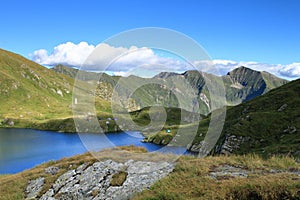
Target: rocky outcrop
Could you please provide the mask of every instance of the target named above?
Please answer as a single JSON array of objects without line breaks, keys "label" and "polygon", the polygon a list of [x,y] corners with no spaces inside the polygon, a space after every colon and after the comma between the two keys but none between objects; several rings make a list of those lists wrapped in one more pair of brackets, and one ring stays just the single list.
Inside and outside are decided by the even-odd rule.
[{"label": "rocky outcrop", "polygon": [[9,118],[5,118],[5,120],[4,118],[0,124],[1,125],[5,125],[11,127],[13,127],[15,124],[14,120],[13,122],[14,119]]},{"label": "rocky outcrop", "polygon": [[44,184],[44,180],[46,180],[42,177],[38,178],[34,180],[29,181],[28,185],[26,189],[26,192],[27,196],[26,200],[35,199],[36,199],[37,196],[42,189],[42,188]]},{"label": "rocky outcrop", "polygon": [[226,164],[225,165],[221,165],[216,167],[215,168],[210,170],[209,176],[210,178],[220,180],[220,179],[239,178],[246,178],[250,177],[254,175],[261,175],[274,174],[283,173],[295,175],[300,176],[300,171],[291,168],[291,170],[286,170],[272,169],[268,170],[264,169],[260,169],[250,170],[242,166],[234,166]]},{"label": "rocky outcrop", "polygon": [[51,166],[47,168],[46,167],[45,172],[52,175],[56,175],[58,173],[59,169],[58,167]]},{"label": "rocky outcrop", "polygon": [[[96,162],[92,164],[82,164],[77,168],[66,172],[57,179],[48,191],[41,196],[40,200],[55,200],[80,199],[103,200],[109,199],[114,200],[130,199],[134,194],[150,187],[153,183],[169,174],[174,168],[174,164],[167,162],[157,162],[139,161],[129,160],[125,163],[117,162],[110,160],[100,162]],[[29,184],[28,194],[35,194],[29,196],[33,199],[40,190],[41,192],[42,184],[36,184],[42,181],[35,181]],[[38,190],[36,189],[35,185],[40,186]],[[51,169],[50,172],[50,173],[54,170]],[[117,180],[121,178],[123,180]],[[43,178],[37,179],[42,180]]]},{"label": "rocky outcrop", "polygon": [[242,168],[229,165],[223,165],[219,166],[215,169],[209,173],[209,176],[214,179],[218,179],[222,177],[222,178],[226,176],[227,177],[238,177],[247,178],[250,172],[250,171],[243,169]]},{"label": "rocky outcrop", "polygon": [[113,88],[111,84],[103,82],[98,82],[96,89],[96,96],[97,96],[105,100],[110,101],[112,100],[113,90]]},{"label": "rocky outcrop", "polygon": [[222,154],[228,155],[232,153],[236,150],[238,150],[243,143],[248,142],[249,142],[251,138],[249,137],[240,136],[232,135],[227,135],[224,142],[219,151]]},{"label": "rocky outcrop", "polygon": [[287,104],[284,104],[276,111],[280,112],[284,111],[288,106]]},{"label": "rocky outcrop", "polygon": [[191,144],[187,145],[187,149],[192,152],[194,153],[198,153],[198,155],[203,156],[208,155],[210,152],[209,144],[207,142],[203,141],[202,141],[199,143]]},{"label": "rocky outcrop", "polygon": [[237,150],[239,150],[241,145],[246,142],[250,142],[251,138],[249,137],[240,136],[232,135],[227,134],[223,143],[220,144],[215,146],[213,152],[210,152],[211,149],[208,147],[210,146],[207,142],[203,141],[199,142],[201,143],[190,144],[186,147],[188,150],[194,153],[199,153],[199,155],[207,155],[211,153],[229,155],[233,153]]},{"label": "rocky outcrop", "polygon": [[297,132],[297,128],[294,126],[288,126],[287,128],[283,130],[283,133],[293,134]]}]

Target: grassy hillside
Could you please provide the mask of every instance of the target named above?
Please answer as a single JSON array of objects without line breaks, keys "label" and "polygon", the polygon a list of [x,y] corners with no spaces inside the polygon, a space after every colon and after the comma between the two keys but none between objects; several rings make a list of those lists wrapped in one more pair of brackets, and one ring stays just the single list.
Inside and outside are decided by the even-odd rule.
[{"label": "grassy hillside", "polygon": [[[250,199],[277,200],[276,199],[300,199],[299,182],[299,176],[300,166],[295,160],[289,157],[273,157],[266,160],[254,155],[248,155],[246,156],[222,156],[199,158],[184,156],[180,157],[176,162],[176,166],[174,171],[166,177],[157,182],[148,189],[137,195],[132,199],[158,200],[165,199],[175,200],[196,199],[239,199],[243,200]],[[98,160],[90,154],[85,154],[63,159],[58,161],[51,161],[38,166],[32,169],[13,175],[4,175],[0,176],[0,200],[15,200],[24,199],[26,187],[29,180],[33,180],[39,177],[45,177],[45,183],[40,194],[45,193],[57,179],[61,175],[69,170],[75,169],[84,163],[91,165]],[[172,160],[171,155],[165,155],[153,153],[146,153],[146,150],[140,147],[133,147],[131,146],[105,150],[96,154],[99,160],[111,159],[120,162],[125,162],[130,159],[151,161]],[[53,175],[45,172],[45,168],[50,167],[58,167],[58,173]]]},{"label": "grassy hillside", "polygon": [[[72,95],[74,80],[68,76],[55,72],[29,60],[19,55],[0,49],[0,106],[0,127],[19,127],[69,131],[74,131],[74,125],[72,125],[72,120],[73,115],[72,110]],[[110,103],[100,98],[96,98],[98,113],[110,113]],[[88,87],[88,83],[79,81],[77,86],[81,91]]]},{"label": "grassy hillside", "polygon": [[[214,154],[246,154],[251,152],[268,157],[275,154],[292,155],[300,159],[300,111],[299,107],[300,103],[300,79],[274,89],[263,95],[252,100],[236,106],[227,107],[225,123],[220,137],[215,147],[211,153]],[[145,141],[152,142],[159,144],[166,144],[165,141],[170,141],[175,137],[176,140],[181,140],[183,145],[190,150],[197,152],[202,147],[202,143],[207,133],[210,121],[210,114],[206,117],[202,116],[201,121],[179,126],[174,126],[164,127],[173,130],[169,133],[165,133],[165,129],[158,133],[146,135]],[[196,136],[192,135],[191,132],[196,130]],[[178,134],[178,130],[181,130],[181,134]],[[192,140],[192,144],[188,143]],[[205,148],[201,150],[206,150]]]},{"label": "grassy hillside", "polygon": [[59,75],[45,68],[18,55],[4,50],[0,50],[0,80],[1,84],[0,93],[1,96],[0,101],[1,106],[0,115],[3,118],[8,117],[30,119],[47,119],[55,117],[63,117],[71,113],[69,107],[71,103],[71,93],[73,84],[73,80],[67,76]]},{"label": "grassy hillside", "polygon": [[[263,155],[268,156],[272,154],[290,154],[300,158],[300,107],[300,80],[296,80],[269,92],[248,102],[227,109],[226,118],[222,134],[214,153],[231,153],[242,154],[252,152]],[[200,128],[206,129],[207,123],[204,121],[200,123]],[[194,140],[194,143],[200,143],[200,137]],[[205,119],[209,121],[209,118]]]},{"label": "grassy hillside", "polygon": [[299,165],[292,158],[284,157],[283,158],[275,157],[265,160],[257,156],[246,155],[248,156],[233,156],[225,157],[221,156],[201,158],[196,158],[183,156],[179,160],[174,172],[165,178],[157,182],[148,190],[144,191],[132,199],[137,200],[155,200],[168,199],[172,200],[199,199],[229,199],[250,200],[248,199],[263,200],[294,199],[300,199],[299,180],[297,173],[293,174],[289,172],[299,170]]},{"label": "grassy hillside", "polygon": [[[101,127],[108,132],[121,130],[112,119],[107,126],[106,122],[108,118],[113,118],[111,108],[111,101],[113,89],[117,88],[119,96],[129,96],[129,101],[123,101],[121,97],[118,105],[132,111],[131,117],[137,124],[144,125],[150,120],[148,107],[156,104],[167,105],[167,122],[158,134],[149,134],[150,130],[142,130],[146,135],[145,141],[166,144],[175,136],[180,127],[184,133],[180,143],[186,146],[193,137],[190,133],[197,129],[199,134],[194,141],[194,145],[198,145],[199,141],[203,140],[210,118],[201,119],[199,128],[195,119],[187,119],[183,125],[179,127],[181,112],[186,112],[186,116],[202,113],[206,115],[210,108],[210,99],[203,76],[207,77],[212,81],[222,80],[210,74],[201,74],[195,71],[189,71],[182,74],[170,73],[162,73],[150,79],[146,79],[134,76],[124,77],[113,77],[106,74],[97,74],[89,72],[81,72],[77,87],[84,92],[92,84],[98,84],[95,94],[95,103],[97,116]],[[51,70],[37,64],[19,55],[0,49],[0,80],[1,84],[0,93],[0,127],[14,127],[33,128],[45,130],[56,130],[70,132],[75,132],[72,111],[72,91],[74,82],[73,78],[78,71],[64,66],[58,66]],[[297,102],[290,104],[284,112],[268,113],[278,121],[273,121],[259,124],[261,119],[257,115],[262,115],[264,120],[268,119],[265,113],[251,114],[252,122],[237,122],[236,118],[240,119],[237,109],[242,109],[240,107],[228,110],[227,120],[219,146],[228,138],[224,136],[232,133],[236,136],[248,134],[244,131],[249,130],[254,140],[268,140],[258,144],[276,145],[268,149],[260,150],[264,147],[257,144],[254,151],[262,151],[266,154],[271,151],[282,152],[292,151],[297,154],[297,138],[289,143],[294,138],[294,134],[284,136],[280,141],[288,147],[281,146],[279,150],[273,148],[279,148],[276,143],[280,134],[278,130],[275,134],[269,134],[272,139],[261,138],[255,131],[268,123],[274,123],[281,124],[280,128],[271,128],[259,130],[264,134],[278,129],[289,132],[299,129],[299,125],[287,124],[285,120],[295,116],[290,113],[284,114],[295,106]],[[229,96],[235,97],[231,102],[236,100],[243,101],[250,99],[286,82],[265,72],[258,72],[242,67],[231,72],[223,78]],[[198,97],[199,110],[195,109],[194,103],[185,100]],[[284,96],[275,94],[272,99],[284,100]],[[242,127],[238,127],[240,123],[247,124]],[[125,125],[125,130],[133,128]],[[242,146],[239,151],[243,152],[243,148],[248,149]],[[276,103],[281,106],[286,103]],[[271,105],[276,105],[272,102],[267,103]],[[220,149],[214,150],[221,153]],[[133,88],[139,88],[133,92]],[[267,105],[262,108],[267,109]],[[186,90],[187,86],[191,89]]]},{"label": "grassy hillside", "polygon": [[[214,88],[212,89],[216,90],[224,84],[226,100],[228,105],[236,105],[252,99],[265,93],[288,82],[273,75],[266,72],[259,72],[242,66],[228,73],[226,76],[220,77],[210,74],[203,73],[193,70],[181,74],[168,72],[162,72],[152,78],[143,78],[135,76],[121,77],[110,76],[104,73],[97,73],[82,71],[78,79],[88,81],[98,79],[100,88],[107,88],[107,92],[100,92],[101,97],[111,97],[112,89],[119,88],[115,90],[120,96],[131,98],[131,106],[127,106],[127,102],[123,100],[120,101],[121,106],[127,107],[131,111],[138,110],[156,104],[160,104],[166,107],[179,107],[192,112],[198,112],[202,114],[207,114],[212,111],[211,95],[208,89],[208,81]],[[79,70],[60,65],[53,68],[54,71],[65,74],[74,78]],[[221,103],[223,106],[226,102]],[[191,103],[189,100],[193,100]]]}]

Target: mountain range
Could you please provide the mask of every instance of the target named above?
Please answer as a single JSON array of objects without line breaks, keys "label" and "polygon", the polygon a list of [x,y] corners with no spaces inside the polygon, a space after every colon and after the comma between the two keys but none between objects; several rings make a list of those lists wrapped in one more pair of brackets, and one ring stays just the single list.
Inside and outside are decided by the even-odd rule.
[{"label": "mountain range", "polygon": [[[223,131],[219,140],[210,153],[215,154],[224,154],[253,152],[264,155],[269,155],[273,153],[280,153],[298,155],[299,151],[299,102],[300,80],[289,82],[279,78],[267,72],[260,72],[242,66],[221,77],[199,71],[187,71],[183,73],[163,72],[151,78],[144,78],[131,75],[127,77],[113,76],[103,73],[87,72],[61,65],[49,69],[31,61],[19,55],[0,49],[0,81],[1,85],[0,92],[0,127],[35,128],[45,130],[52,130],[68,132],[75,132],[72,110],[73,106],[72,97],[74,88],[84,92],[92,85],[96,85],[96,91],[92,94],[95,98],[96,113],[101,126],[105,127],[106,132],[121,130],[113,120],[111,105],[112,101],[125,112],[130,111],[132,120],[138,124],[145,125],[152,120],[149,107],[159,105],[167,108],[167,121],[162,131],[156,134],[147,134],[147,130],[142,130],[146,136],[145,141],[161,144],[167,144],[173,139],[180,126],[180,115],[183,111],[186,116],[193,116],[193,119],[183,119],[186,128],[197,126],[197,135],[187,148],[192,151],[198,152],[203,150],[203,140],[209,124],[211,113],[216,107],[212,106],[212,101],[225,103],[221,106],[227,106],[227,113]],[[218,85],[222,85],[224,89],[225,101],[221,102],[215,94],[207,85],[208,82]],[[112,121],[109,125],[105,124],[108,119]],[[167,129],[173,130],[166,134]]]},{"label": "mountain range", "polygon": [[[117,92],[120,96],[130,97],[124,101],[121,100],[120,104],[125,107],[130,111],[134,111],[146,107],[157,105],[161,105],[165,107],[179,107],[191,112],[195,112],[203,114],[207,114],[213,110],[211,98],[214,87],[224,89],[224,93],[220,94],[226,96],[220,104],[227,105],[236,105],[248,101],[288,82],[273,75],[267,72],[260,72],[242,66],[230,72],[226,75],[221,77],[197,71],[187,71],[181,74],[170,72],[162,72],[152,78],[143,78],[135,76],[124,77],[114,76],[110,76],[104,73],[97,73],[82,71],[78,74],[78,69],[71,68],[61,65],[59,65],[51,69],[55,71],[80,80],[87,81],[98,80],[98,84],[103,87],[98,87],[97,93],[104,99],[111,101],[111,98],[114,88],[119,88]],[[208,82],[213,82],[209,87]],[[130,98],[131,104],[127,103]],[[104,86],[107,90],[102,90]]]}]

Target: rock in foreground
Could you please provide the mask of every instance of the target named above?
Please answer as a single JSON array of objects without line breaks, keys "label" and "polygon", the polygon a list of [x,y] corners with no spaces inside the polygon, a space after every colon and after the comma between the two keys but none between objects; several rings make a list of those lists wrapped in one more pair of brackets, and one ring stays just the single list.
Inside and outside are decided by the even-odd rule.
[{"label": "rock in foreground", "polygon": [[115,200],[129,199],[136,193],[148,188],[156,181],[164,177],[174,170],[174,163],[164,162],[158,162],[138,161],[130,160],[124,163],[118,162],[111,160],[107,160],[102,162],[96,162],[91,165],[83,164],[76,169],[68,171],[59,177],[48,191],[42,195],[40,199],[45,200],[79,199],[108,200]]}]

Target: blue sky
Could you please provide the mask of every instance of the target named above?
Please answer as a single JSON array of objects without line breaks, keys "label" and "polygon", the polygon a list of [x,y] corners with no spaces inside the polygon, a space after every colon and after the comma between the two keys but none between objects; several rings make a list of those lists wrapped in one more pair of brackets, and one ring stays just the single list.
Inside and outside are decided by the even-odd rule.
[{"label": "blue sky", "polygon": [[174,0],[170,1],[166,0],[125,1],[107,0],[72,0],[46,0],[42,1],[34,0],[21,1],[13,0],[2,0],[0,16],[1,23],[0,40],[0,47],[23,55],[27,57],[36,50],[44,49],[51,53],[54,47],[67,42],[71,42],[77,44],[84,41],[89,44],[96,45],[115,34],[131,29],[142,27],[162,27],[176,30],[189,36],[202,45],[213,59],[240,61],[253,61],[258,63],[279,64],[286,65],[300,62],[300,1],[296,0],[218,0],[186,0],[182,1]]}]

